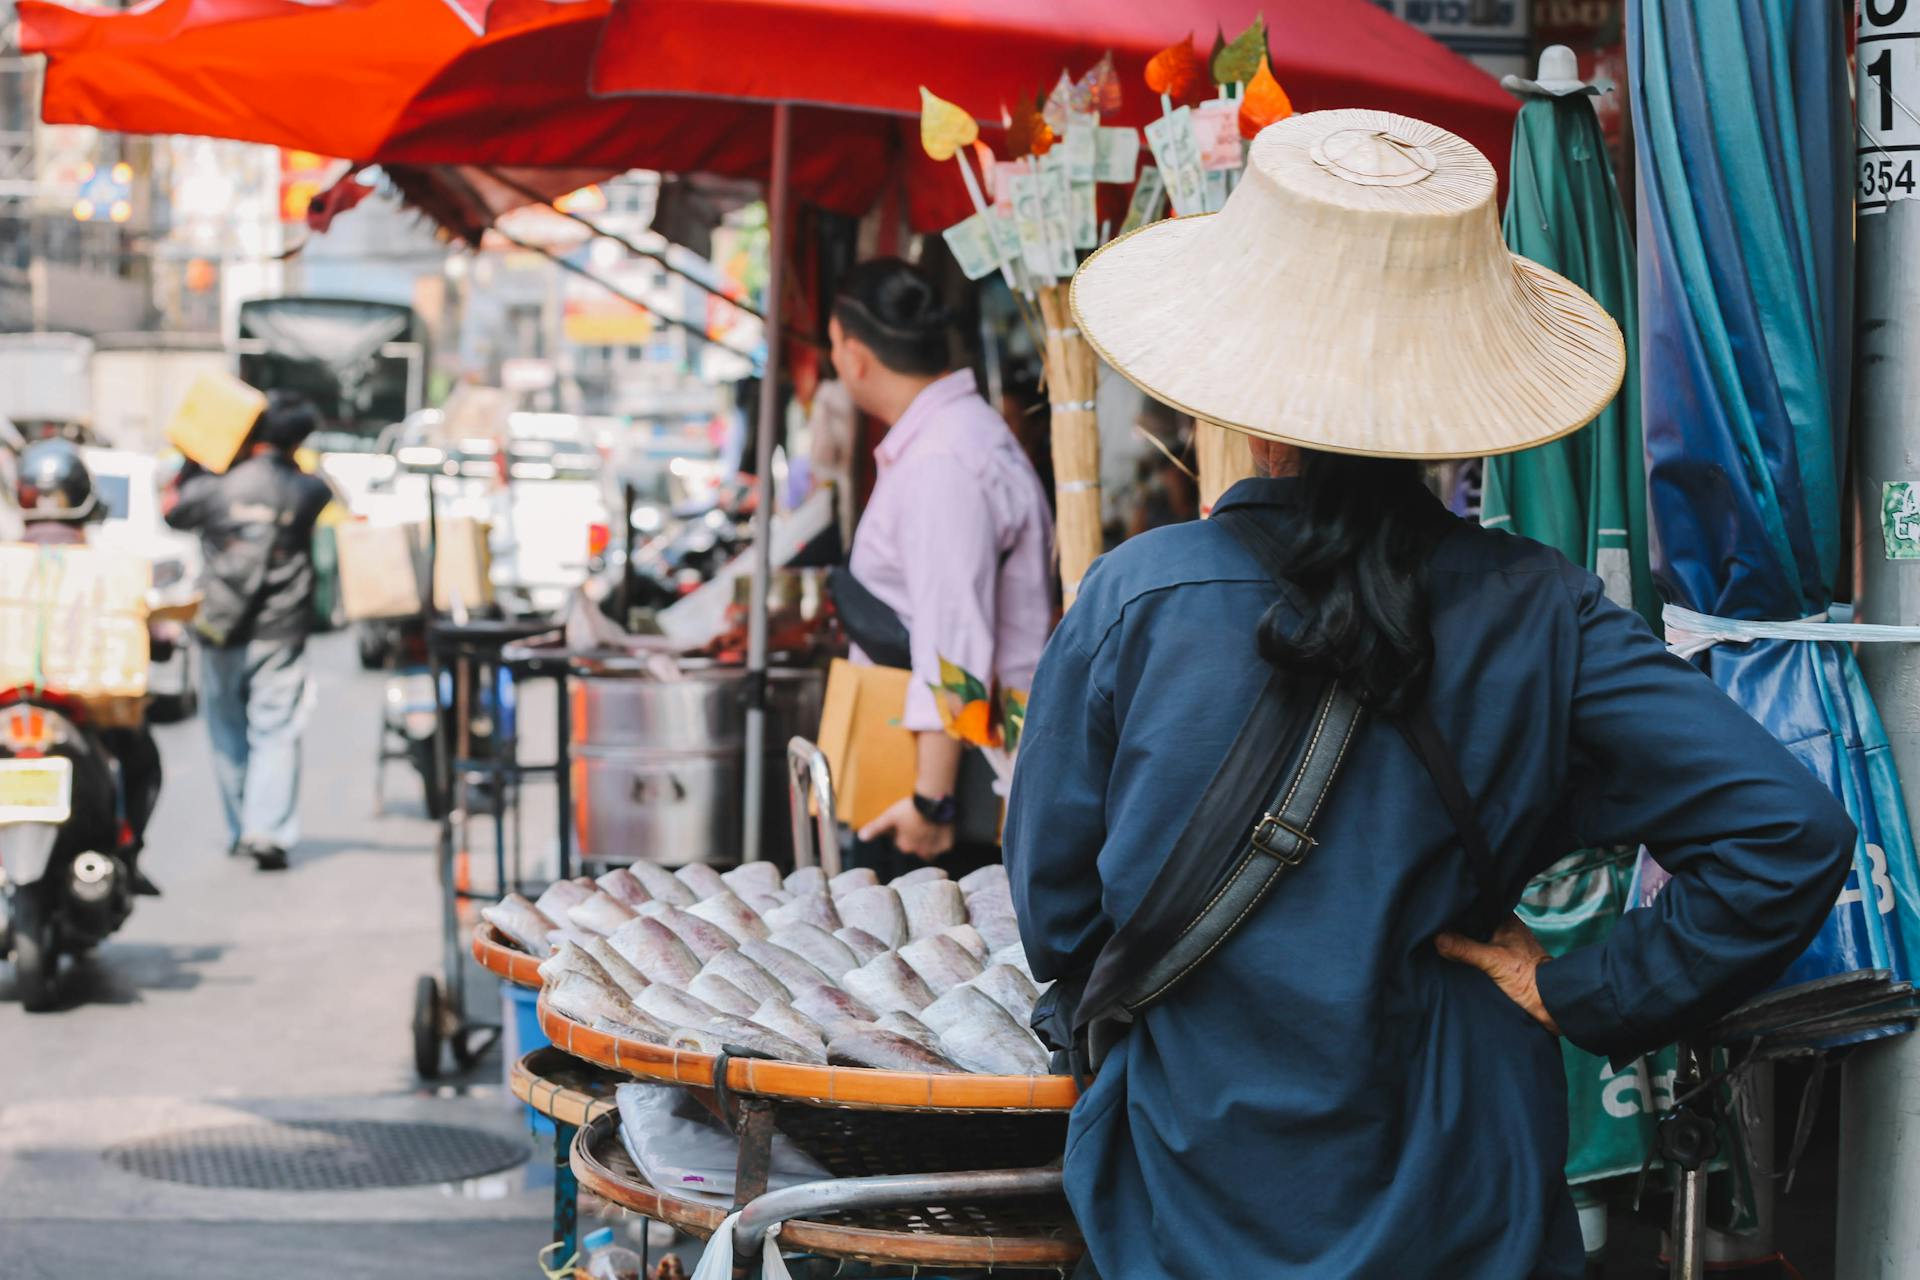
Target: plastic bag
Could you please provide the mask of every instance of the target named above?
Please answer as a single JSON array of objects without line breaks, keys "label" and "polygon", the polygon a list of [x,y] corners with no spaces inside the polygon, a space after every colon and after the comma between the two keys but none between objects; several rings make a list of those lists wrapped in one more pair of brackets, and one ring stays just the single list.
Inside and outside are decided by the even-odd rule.
[{"label": "plastic bag", "polygon": [[[728,1207],[733,1201],[737,1155],[737,1139],[683,1089],[673,1086],[632,1084],[617,1087],[615,1097],[621,1121],[621,1137],[629,1156],[653,1186],[668,1193]],[[773,1136],[769,1190],[831,1178],[827,1170],[798,1149],[782,1135]]]},{"label": "plastic bag", "polygon": [[[734,1266],[734,1230],[740,1214],[736,1212],[729,1215],[707,1243],[691,1280],[732,1280]],[[778,1239],[779,1227],[777,1223],[766,1235],[762,1251],[761,1280],[790,1280],[790,1274],[779,1248]]]}]

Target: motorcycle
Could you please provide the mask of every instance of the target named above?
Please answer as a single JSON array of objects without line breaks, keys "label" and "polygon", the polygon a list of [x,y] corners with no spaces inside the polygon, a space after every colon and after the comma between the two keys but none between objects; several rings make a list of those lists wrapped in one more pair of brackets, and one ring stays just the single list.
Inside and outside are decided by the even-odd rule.
[{"label": "motorcycle", "polygon": [[93,729],[86,704],[51,692],[14,689],[0,693],[0,908],[0,956],[11,955],[17,993],[28,1011],[43,1011],[54,1005],[60,957],[84,953],[118,929],[130,915],[134,890],[126,856],[132,835],[120,815],[118,775],[112,758]]}]

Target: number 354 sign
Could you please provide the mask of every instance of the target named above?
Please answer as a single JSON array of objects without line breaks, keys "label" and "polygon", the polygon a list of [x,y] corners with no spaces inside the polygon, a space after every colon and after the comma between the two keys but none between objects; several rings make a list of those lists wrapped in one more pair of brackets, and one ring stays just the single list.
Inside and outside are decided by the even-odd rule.
[{"label": "number 354 sign", "polygon": [[1860,140],[1856,150],[1857,210],[1863,214],[1884,211],[1891,202],[1920,197],[1920,59],[1920,0],[1858,0],[1857,95]]}]

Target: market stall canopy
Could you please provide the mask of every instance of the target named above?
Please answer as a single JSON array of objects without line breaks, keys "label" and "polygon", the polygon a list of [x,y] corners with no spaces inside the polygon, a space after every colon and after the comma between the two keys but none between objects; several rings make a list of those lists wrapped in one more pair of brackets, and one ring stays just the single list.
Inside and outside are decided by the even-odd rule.
[{"label": "market stall canopy", "polygon": [[[1039,5],[1013,0],[968,0],[931,7],[913,0],[625,0],[159,0],[123,13],[20,0],[22,48],[47,55],[43,119],[138,133],[174,132],[257,141],[373,163],[704,172],[765,181],[771,164],[770,102],[793,102],[793,194],[836,212],[864,213],[889,183],[905,180],[911,221],[922,230],[948,225],[971,210],[951,168],[928,161],[917,142],[920,83],[932,84],[997,130],[1001,111],[1112,50],[1126,91],[1115,123],[1145,123],[1159,108],[1141,80],[1146,59],[1173,40],[1245,27],[1260,7],[1256,0],[1180,0],[1142,8],[1085,0]],[[1503,169],[1515,104],[1480,70],[1364,0],[1295,5],[1271,24],[1274,67],[1299,110],[1368,104],[1431,119],[1476,143]]]}]

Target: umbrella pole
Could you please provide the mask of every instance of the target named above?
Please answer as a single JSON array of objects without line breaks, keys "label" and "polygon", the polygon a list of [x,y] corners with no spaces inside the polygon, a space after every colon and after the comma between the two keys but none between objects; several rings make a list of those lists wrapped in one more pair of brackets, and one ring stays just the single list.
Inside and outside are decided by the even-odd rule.
[{"label": "umbrella pole", "polygon": [[773,505],[772,455],[780,414],[779,386],[791,141],[791,107],[787,102],[774,103],[771,170],[768,199],[768,279],[765,332],[767,351],[761,380],[756,448],[756,504],[752,525],[752,570],[748,630],[743,816],[741,861],[753,861],[761,858],[765,783],[768,644],[768,600],[771,563],[770,530]]}]

